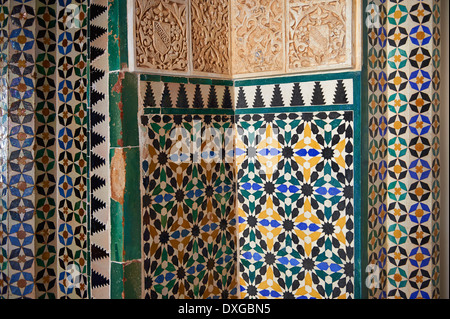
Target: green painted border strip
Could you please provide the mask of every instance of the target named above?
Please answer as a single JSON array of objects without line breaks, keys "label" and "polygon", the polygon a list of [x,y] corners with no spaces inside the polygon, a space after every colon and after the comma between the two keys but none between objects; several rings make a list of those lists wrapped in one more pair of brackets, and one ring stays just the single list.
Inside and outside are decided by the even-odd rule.
[{"label": "green painted border strip", "polygon": [[234,81],[232,80],[227,80],[213,79],[212,81],[212,85],[221,86],[228,86],[233,87],[234,85]]},{"label": "green painted border strip", "polygon": [[233,109],[203,109],[183,108],[162,108],[161,110],[161,114],[165,114],[169,115],[171,114],[182,115],[186,114],[187,115],[219,115],[234,115],[235,113]]},{"label": "green painted border strip", "polygon": [[190,78],[184,77],[166,76],[154,74],[140,74],[140,80],[143,81],[159,82],[170,83],[176,83],[193,84],[206,85],[223,86],[227,86],[234,87],[234,81],[230,80],[215,79],[201,78]]},{"label": "green painted border strip", "polygon": [[210,85],[212,85],[212,79],[202,78],[189,78],[188,80],[190,84]]},{"label": "green painted border strip", "polygon": [[119,70],[125,65],[129,65],[128,49],[128,14],[127,1],[119,1],[119,12],[118,16],[119,32],[119,39],[122,39],[122,41],[119,40],[120,52],[120,61]]},{"label": "green painted border strip", "polygon": [[[368,58],[368,30],[364,22],[362,28],[362,61],[361,82],[361,86],[360,90],[361,94],[361,145],[361,192],[360,196],[362,201],[361,204],[361,256],[361,270],[364,275],[360,277],[361,292],[360,299],[369,299],[369,290],[365,285],[366,275],[366,268],[368,264],[368,187],[369,183],[368,179],[369,175],[369,160],[368,155],[369,135],[366,126],[369,122],[368,97],[368,68],[367,64]],[[367,7],[368,1],[364,0],[362,2],[362,21],[365,21],[365,8]]]},{"label": "green painted border strip", "polygon": [[108,0],[108,60],[109,72],[112,72],[120,70],[120,57],[119,34],[119,5],[118,1]]},{"label": "green painted border strip", "polygon": [[146,114],[160,114],[161,112],[161,108],[145,108],[143,113]]},{"label": "green painted border strip", "polygon": [[361,153],[361,132],[365,130],[361,126],[361,111],[362,106],[360,93],[361,91],[361,76],[360,74],[354,78],[354,83],[353,87],[355,107],[354,116],[354,185],[354,250],[355,280],[354,288],[355,299],[361,299],[361,275],[362,271],[361,264],[361,247],[362,243],[361,230],[362,213],[363,213],[361,205],[361,178],[362,174],[361,167],[361,161],[363,153]]},{"label": "green painted border strip", "polygon": [[188,78],[183,77],[165,76],[161,76],[161,81],[165,83],[179,83],[188,84]]},{"label": "green painted border strip", "polygon": [[235,87],[265,85],[283,84],[287,83],[308,82],[318,81],[335,80],[353,78],[359,74],[359,71],[349,71],[351,72],[330,73],[306,75],[300,75],[284,77],[270,78],[259,79],[245,80],[235,81],[234,83]]},{"label": "green painted border strip", "polygon": [[123,220],[121,224],[123,231],[123,261],[141,260],[141,253],[142,241],[140,229],[142,224],[141,215],[141,201],[140,188],[141,174],[140,169],[141,165],[140,158],[140,151],[139,147],[126,147],[122,149],[125,157],[126,168],[125,173],[125,182],[123,202],[120,206],[122,210]]},{"label": "green painted border strip", "polygon": [[124,280],[123,282],[124,274],[124,268],[122,263],[120,263],[112,261],[111,263],[110,270],[110,299],[116,300],[124,298],[122,296],[122,295],[124,291]]},{"label": "green painted border strip", "polygon": [[140,74],[140,80],[143,81],[159,82],[161,81],[161,77],[160,75],[148,74]]},{"label": "green painted border strip", "polygon": [[280,113],[301,112],[325,112],[347,110],[354,110],[354,104],[349,104],[347,105],[330,105],[316,106],[312,106],[304,107],[306,106],[288,107],[277,107],[255,108],[250,108],[236,109],[235,112],[236,115],[255,114],[261,113],[262,114]]}]

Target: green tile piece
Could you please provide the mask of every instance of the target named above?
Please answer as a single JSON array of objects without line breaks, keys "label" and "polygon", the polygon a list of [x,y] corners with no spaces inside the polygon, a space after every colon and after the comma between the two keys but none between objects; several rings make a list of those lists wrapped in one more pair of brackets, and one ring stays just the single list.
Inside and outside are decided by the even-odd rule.
[{"label": "green tile piece", "polygon": [[122,98],[123,106],[123,136],[124,146],[139,146],[138,118],[138,78],[136,74],[126,72],[123,84]]},{"label": "green tile piece", "polygon": [[161,76],[161,81],[167,83],[182,83],[186,84],[188,83],[188,79],[183,77],[164,76],[163,76]]},{"label": "green tile piece", "polygon": [[127,16],[128,18],[127,9],[127,3],[128,1],[119,0],[119,34],[120,42],[119,40],[120,48],[120,60],[121,66],[122,68],[128,66],[128,40],[127,42],[128,36],[128,28],[127,23],[128,25]]},{"label": "green tile piece", "polygon": [[119,37],[119,4],[120,0],[109,0],[108,3],[109,8],[108,11],[109,20],[108,25],[108,42],[109,64],[109,71],[115,71],[120,70],[120,51],[119,42],[120,44]]},{"label": "green tile piece", "polygon": [[138,76],[135,74],[127,72],[116,72],[114,73],[110,73],[110,81],[109,85],[110,95],[110,143],[112,147],[139,146],[138,127],[138,121],[137,117],[138,111]]},{"label": "green tile piece", "polygon": [[121,263],[112,262],[111,265],[110,293],[111,299],[123,299],[124,285],[124,280],[123,282],[124,274],[123,264]]},{"label": "green tile piece", "polygon": [[211,85],[213,81],[212,79],[198,78],[190,78],[189,81],[189,83],[194,84],[207,85]]},{"label": "green tile piece", "polygon": [[122,262],[141,258],[141,240],[140,236],[141,222],[140,179],[140,170],[139,147],[133,148],[115,148],[110,150],[111,176],[112,185],[111,190],[111,257],[113,261]]},{"label": "green tile piece", "polygon": [[118,80],[123,74],[117,72],[109,74],[109,90],[110,94],[109,98],[110,130],[110,146],[115,147],[119,146],[119,143],[122,139],[122,124],[121,120],[122,104],[122,79]]},{"label": "green tile piece", "polygon": [[123,281],[124,289],[124,299],[141,299],[141,262],[133,262],[124,266],[124,277]]},{"label": "green tile piece", "polygon": [[212,85],[226,86],[230,86],[230,87],[234,86],[234,82],[231,80],[214,79],[212,81]]},{"label": "green tile piece", "polygon": [[124,199],[124,257],[126,261],[128,261],[141,258],[141,211],[140,188],[140,163],[139,148],[124,149],[126,157],[126,179]]},{"label": "green tile piece", "polygon": [[111,200],[110,210],[111,226],[111,261],[123,262],[123,249],[124,245],[123,226],[122,227],[123,219],[123,208],[121,204],[114,200]]},{"label": "green tile piece", "polygon": [[144,110],[144,114],[146,115],[151,114],[160,114],[161,112],[161,108],[145,108]]},{"label": "green tile piece", "polygon": [[128,66],[128,54],[127,31],[127,1],[121,0],[109,0],[108,3],[109,8],[108,11],[108,42],[109,64],[109,71],[118,71]]},{"label": "green tile piece", "polygon": [[161,82],[161,77],[160,75],[148,74],[140,74],[140,80],[143,81],[160,82]]}]

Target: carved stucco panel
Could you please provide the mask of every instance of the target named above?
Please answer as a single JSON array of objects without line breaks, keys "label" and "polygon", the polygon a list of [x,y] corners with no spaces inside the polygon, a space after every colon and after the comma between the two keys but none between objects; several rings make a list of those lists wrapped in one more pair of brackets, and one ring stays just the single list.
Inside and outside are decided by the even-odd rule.
[{"label": "carved stucco panel", "polygon": [[252,1],[240,0],[236,0],[232,2],[232,28],[233,56],[232,60],[233,66],[233,74],[255,73],[259,72],[284,71],[284,1],[274,0],[256,0]]},{"label": "carved stucco panel", "polygon": [[191,0],[191,7],[192,48],[193,62],[193,67],[194,71],[230,75],[230,26],[229,1],[219,0]]},{"label": "carved stucco panel", "polygon": [[188,71],[188,53],[187,30],[187,0],[135,0],[136,62],[137,68],[143,68],[163,70]]},{"label": "carved stucco panel", "polygon": [[347,37],[351,37],[351,13],[352,0],[333,0],[321,1],[299,0],[288,0],[288,7],[287,24],[288,32],[287,36],[288,56],[288,71],[301,71],[307,68],[320,66],[346,64],[351,54],[351,46],[348,41]]}]

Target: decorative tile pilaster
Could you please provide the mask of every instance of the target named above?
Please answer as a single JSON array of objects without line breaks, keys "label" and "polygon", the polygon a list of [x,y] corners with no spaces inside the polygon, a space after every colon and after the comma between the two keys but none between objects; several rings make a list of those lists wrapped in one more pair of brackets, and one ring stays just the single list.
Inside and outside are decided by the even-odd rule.
[{"label": "decorative tile pilaster", "polygon": [[56,159],[56,106],[57,102],[56,87],[57,68],[56,63],[56,20],[56,0],[41,0],[36,2],[36,15],[37,19],[36,28],[36,72],[37,70],[35,115],[36,127],[36,150],[35,154],[36,186],[36,232],[35,236],[36,248],[36,273],[35,277],[36,287],[36,298],[57,298],[57,264],[56,260],[57,246],[56,227],[57,223],[56,188],[56,176],[57,172]]},{"label": "decorative tile pilaster", "polygon": [[35,4],[18,1],[9,1],[9,66],[8,83],[9,87],[8,116],[8,175],[8,271],[9,281],[8,298],[35,298],[34,274],[35,270],[34,260],[35,256],[34,238],[35,228],[35,189],[36,185],[34,162],[35,130],[34,107],[36,99],[34,71],[35,73],[36,18]]},{"label": "decorative tile pilaster", "polygon": [[8,295],[8,284],[9,280],[8,273],[8,185],[8,125],[8,71],[9,33],[8,23],[9,19],[9,9],[8,0],[0,1],[0,91],[0,299],[5,299]]},{"label": "decorative tile pilaster", "polygon": [[57,7],[57,65],[58,69],[57,86],[58,101],[57,114],[57,160],[58,164],[57,181],[57,208],[58,216],[57,225],[58,247],[58,298],[88,298],[88,211],[87,182],[89,165],[87,156],[88,148],[88,108],[87,103],[88,89],[87,30],[88,21],[87,17],[88,1],[81,0],[74,2],[67,0],[60,0]]},{"label": "decorative tile pilaster", "polygon": [[368,196],[369,222],[368,239],[369,267],[378,274],[377,282],[373,282],[368,294],[372,298],[438,298],[439,266],[439,125],[439,45],[440,41],[439,26],[439,1],[427,1],[409,2],[392,0],[388,1],[368,1],[367,22],[367,74],[368,85],[369,165]]}]

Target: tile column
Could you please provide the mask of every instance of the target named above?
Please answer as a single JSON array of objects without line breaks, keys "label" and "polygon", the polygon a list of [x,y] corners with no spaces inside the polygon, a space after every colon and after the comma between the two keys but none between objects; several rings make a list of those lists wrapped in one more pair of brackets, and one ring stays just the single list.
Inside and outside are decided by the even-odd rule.
[{"label": "tile column", "polygon": [[370,298],[439,298],[439,199],[440,195],[439,178],[439,122],[440,2],[431,0],[419,1],[367,1],[365,26],[366,34],[365,61],[367,69],[367,91],[368,157],[368,257],[370,277],[368,281]]}]

